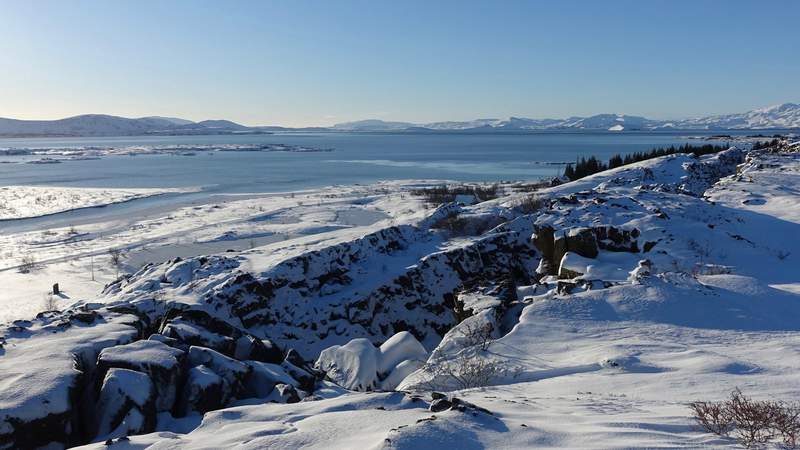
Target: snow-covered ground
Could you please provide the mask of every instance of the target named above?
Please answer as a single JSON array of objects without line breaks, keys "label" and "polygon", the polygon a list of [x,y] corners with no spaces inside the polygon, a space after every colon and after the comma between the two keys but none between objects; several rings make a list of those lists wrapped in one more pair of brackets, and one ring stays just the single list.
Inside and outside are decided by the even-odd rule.
[{"label": "snow-covered ground", "polygon": [[[690,417],[689,401],[724,399],[734,387],[757,399],[800,400],[800,302],[799,241],[800,152],[787,146],[761,151],[732,150],[699,158],[679,154],[641,162],[533,193],[518,193],[472,206],[448,205],[429,211],[396,184],[242,199],[192,206],[168,213],[172,218],[137,220],[138,230],[101,224],[86,225],[92,243],[75,242],[67,254],[102,254],[108,246],[132,245],[127,264],[141,265],[145,234],[156,261],[179,255],[179,236],[193,249],[181,258],[145,266],[81,304],[0,329],[0,446],[91,443],[88,448],[522,448],[736,448],[736,440],[704,433]],[[22,233],[12,245],[29,245],[37,235]],[[229,253],[224,246],[265,238]],[[56,261],[66,255],[50,249],[42,258]],[[170,386],[186,386],[182,393],[167,392]]]},{"label": "snow-covered ground", "polygon": [[25,218],[35,217],[84,208],[100,207],[171,192],[183,192],[187,190],[169,189],[104,189],[33,186],[2,186],[0,190],[0,221]]},{"label": "snow-covered ground", "polygon": [[[52,228],[38,228],[33,231],[4,231],[0,224],[0,283],[4,288],[0,293],[0,323],[30,317],[40,311],[53,283],[59,283],[62,293],[55,301],[61,307],[97,296],[104,286],[126,271],[134,271],[148,262],[158,262],[172,258],[230,251],[243,251],[270,244],[272,249],[293,245],[297,238],[343,232],[347,235],[366,233],[365,229],[376,223],[390,223],[411,220],[424,212],[425,207],[420,200],[406,191],[426,182],[384,182],[368,186],[342,186],[303,192],[274,194],[228,195],[193,201],[177,209],[138,211],[127,216],[120,214],[74,225],[62,225]],[[6,198],[19,218],[126,201],[169,191],[125,189],[42,188],[25,186],[0,188],[0,198]],[[23,273],[18,269],[26,256],[37,262],[31,272]],[[120,250],[122,256],[119,270],[111,261],[111,249]]]}]

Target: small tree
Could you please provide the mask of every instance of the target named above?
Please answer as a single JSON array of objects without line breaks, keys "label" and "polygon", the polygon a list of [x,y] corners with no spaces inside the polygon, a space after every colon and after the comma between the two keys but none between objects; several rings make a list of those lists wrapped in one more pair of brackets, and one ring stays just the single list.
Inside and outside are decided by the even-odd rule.
[{"label": "small tree", "polygon": [[119,278],[119,271],[122,265],[122,261],[123,257],[122,253],[120,249],[110,249],[108,252],[111,264],[116,270],[116,277],[114,278]]}]

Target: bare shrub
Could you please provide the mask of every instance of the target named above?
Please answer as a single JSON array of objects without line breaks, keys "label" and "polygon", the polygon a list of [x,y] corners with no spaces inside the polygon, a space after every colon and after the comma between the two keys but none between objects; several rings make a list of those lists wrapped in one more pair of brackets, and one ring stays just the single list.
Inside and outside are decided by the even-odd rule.
[{"label": "bare shrub", "polygon": [[732,392],[726,408],[734,424],[735,424],[733,434],[742,445],[750,447],[766,443],[773,439],[777,433],[773,426],[776,412],[780,409],[780,405],[773,402],[752,400],[744,396],[737,388]]},{"label": "bare shrub", "polygon": [[58,303],[56,297],[51,293],[45,293],[43,300],[43,311],[47,312],[48,311],[58,311]]},{"label": "bare shrub", "polygon": [[694,402],[689,405],[695,418],[702,428],[709,432],[722,436],[731,435],[742,445],[749,448],[761,446],[777,438],[781,438],[786,448],[796,448],[800,435],[800,405],[774,401],[763,401],[753,400],[742,394],[740,390],[736,389],[730,394],[730,398],[723,402]]},{"label": "bare shrub", "polygon": [[512,207],[524,214],[531,214],[536,212],[540,210],[544,207],[544,202],[539,196],[535,195],[527,195],[519,199],[512,203]]},{"label": "bare shrub", "polygon": [[31,255],[24,255],[21,259],[18,268],[18,272],[25,274],[33,272],[37,267],[37,263],[35,257]]},{"label": "bare shrub", "polygon": [[513,186],[513,189],[518,192],[534,192],[546,188],[557,186],[562,184],[561,179],[557,177],[547,179],[543,179],[539,181],[527,183],[518,183]]},{"label": "bare shrub", "polygon": [[728,410],[723,403],[707,402],[698,402],[689,403],[689,408],[693,411],[694,417],[698,422],[702,428],[711,433],[726,437],[733,427],[733,423]]},{"label": "bare shrub", "polygon": [[431,228],[443,230],[447,231],[450,236],[461,236],[466,235],[469,221],[463,217],[457,214],[445,217],[437,221],[431,225]]},{"label": "bare shrub", "polygon": [[498,198],[500,189],[496,183],[491,185],[444,185],[426,188],[414,189],[409,192],[413,195],[423,197],[427,203],[435,205],[452,202],[456,199],[458,195],[472,195],[479,201],[484,201]]},{"label": "bare shrub", "polygon": [[426,363],[422,369],[431,376],[429,381],[423,384],[427,390],[442,390],[453,386],[458,390],[484,386],[488,385],[494,377],[502,372],[500,366],[493,361],[469,351],[461,351],[454,357]]},{"label": "bare shrub", "polygon": [[458,330],[464,339],[465,346],[470,347],[476,347],[483,351],[487,350],[494,339],[492,334],[493,328],[491,324],[483,322],[470,321],[468,322],[463,322],[458,325]]},{"label": "bare shrub", "polygon": [[796,402],[791,404],[783,404],[775,417],[775,421],[774,426],[780,435],[785,446],[789,448],[796,448],[800,440],[800,406]]}]

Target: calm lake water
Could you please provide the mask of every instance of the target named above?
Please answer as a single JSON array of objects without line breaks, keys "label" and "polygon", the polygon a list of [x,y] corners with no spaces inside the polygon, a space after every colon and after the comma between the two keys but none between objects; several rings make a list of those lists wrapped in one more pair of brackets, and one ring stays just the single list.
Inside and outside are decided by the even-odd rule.
[{"label": "calm lake water", "polygon": [[605,159],[616,153],[627,153],[687,142],[686,136],[697,132],[667,133],[550,132],[546,133],[505,135],[475,134],[382,134],[296,133],[241,136],[180,136],[158,137],[12,139],[0,139],[0,148],[11,147],[43,148],[58,147],[196,144],[230,144],[279,143],[319,148],[333,148],[331,152],[301,153],[234,152],[197,152],[196,156],[151,155],[145,156],[111,156],[96,160],[69,161],[59,164],[25,164],[21,162],[39,157],[0,156],[0,161],[13,163],[0,165],[0,185],[15,185],[19,184],[94,187],[201,187],[208,192],[218,193],[241,192],[277,192],[321,187],[337,184],[371,183],[381,180],[417,179],[441,179],[467,181],[526,180],[560,174],[564,166],[552,164],[574,161],[576,157],[594,155]]}]

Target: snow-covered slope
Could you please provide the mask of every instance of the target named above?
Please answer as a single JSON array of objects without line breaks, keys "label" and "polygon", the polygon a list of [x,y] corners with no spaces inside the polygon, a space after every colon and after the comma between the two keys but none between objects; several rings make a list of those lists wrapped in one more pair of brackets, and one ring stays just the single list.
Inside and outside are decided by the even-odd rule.
[{"label": "snow-covered slope", "polygon": [[734,129],[792,128],[800,128],[800,104],[785,103],[778,105],[757,109],[745,113],[711,116],[675,122],[676,127],[689,128]]},{"label": "snow-covered slope", "polygon": [[[518,193],[472,206],[444,205],[424,219],[373,228],[365,234],[333,233],[281,248],[267,246],[247,252],[174,260],[149,266],[108,286],[101,303],[84,303],[5,326],[0,357],[0,444],[8,448],[96,442],[91,448],[328,448],[612,448],[734,446],[734,441],[704,434],[689,418],[688,401],[722,399],[735,386],[755,397],[798,401],[800,338],[800,278],[796,269],[800,243],[786,238],[800,232],[800,219],[791,207],[800,192],[800,154],[784,145],[756,152],[735,148],[709,156],[673,155],[625,166],[534,193]],[[333,381],[355,391],[398,388],[407,392],[368,393],[347,391]]]}]

